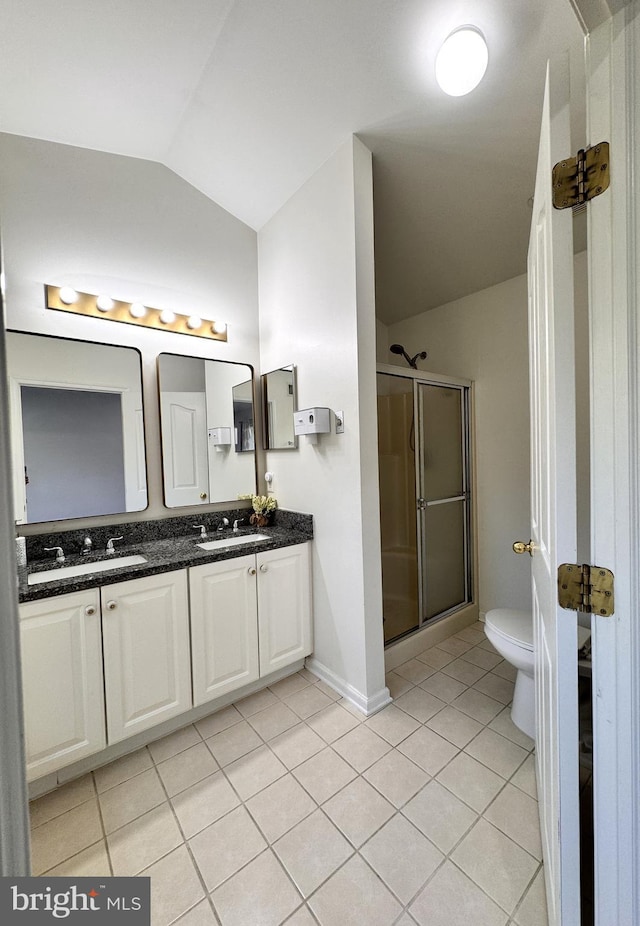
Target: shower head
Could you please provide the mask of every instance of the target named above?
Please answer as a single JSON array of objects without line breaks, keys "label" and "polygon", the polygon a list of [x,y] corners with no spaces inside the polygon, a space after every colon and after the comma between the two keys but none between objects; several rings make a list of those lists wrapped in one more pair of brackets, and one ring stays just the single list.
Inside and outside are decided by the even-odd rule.
[{"label": "shower head", "polygon": [[410,367],[417,370],[416,360],[419,358],[422,359],[426,359],[427,355],[426,351],[419,352],[412,358],[408,355],[404,347],[399,344],[392,344],[389,349],[392,353],[400,355],[404,357]]}]

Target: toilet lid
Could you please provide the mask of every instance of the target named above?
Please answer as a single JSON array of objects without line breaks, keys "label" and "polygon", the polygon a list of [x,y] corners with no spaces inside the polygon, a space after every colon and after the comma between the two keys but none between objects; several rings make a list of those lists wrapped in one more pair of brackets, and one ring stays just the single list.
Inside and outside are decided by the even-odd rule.
[{"label": "toilet lid", "polygon": [[487,625],[491,627],[498,633],[509,641],[524,648],[533,649],[533,621],[531,612],[512,609],[494,609],[486,613],[485,621]]}]

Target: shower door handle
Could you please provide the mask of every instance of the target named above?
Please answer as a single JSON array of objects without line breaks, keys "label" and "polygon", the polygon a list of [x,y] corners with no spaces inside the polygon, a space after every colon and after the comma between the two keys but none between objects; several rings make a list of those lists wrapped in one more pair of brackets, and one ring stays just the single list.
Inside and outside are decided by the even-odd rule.
[{"label": "shower door handle", "polygon": [[427,507],[427,502],[425,498],[421,497],[420,497],[418,498],[417,499],[417,509],[420,510],[425,510]]}]

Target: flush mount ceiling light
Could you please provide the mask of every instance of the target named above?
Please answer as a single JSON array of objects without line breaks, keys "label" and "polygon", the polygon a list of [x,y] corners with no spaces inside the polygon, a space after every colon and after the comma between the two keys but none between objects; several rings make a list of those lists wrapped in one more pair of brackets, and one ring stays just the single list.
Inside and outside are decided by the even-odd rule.
[{"label": "flush mount ceiling light", "polygon": [[77,291],[67,287],[58,287],[45,285],[47,308],[62,311],[163,330],[226,342],[228,339],[226,323],[221,321],[210,321],[205,325],[200,317],[193,314],[188,316],[175,313],[169,309],[163,310],[149,307],[139,302],[131,303],[113,299],[105,295],[98,296]]},{"label": "flush mount ceiling light", "polygon": [[451,96],[463,96],[475,89],[483,78],[488,64],[488,50],[486,42],[481,32],[473,26],[463,26],[451,33],[444,42],[436,56],[435,69],[436,80],[443,91]]}]

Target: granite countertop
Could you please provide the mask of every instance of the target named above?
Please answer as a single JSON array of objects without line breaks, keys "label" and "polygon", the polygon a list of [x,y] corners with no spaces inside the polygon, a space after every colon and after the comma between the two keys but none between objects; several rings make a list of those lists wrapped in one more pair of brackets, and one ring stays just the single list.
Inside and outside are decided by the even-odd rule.
[{"label": "granite countertop", "polygon": [[[32,561],[20,577],[19,590],[19,602],[25,602],[43,599],[86,589],[110,585],[127,580],[234,558],[249,554],[282,548],[312,540],[313,532],[303,523],[293,526],[289,525],[255,528],[250,526],[242,527],[235,534],[230,527],[223,532],[210,531],[207,540],[219,540],[227,536],[234,539],[234,546],[205,551],[196,546],[202,539],[193,535],[134,542],[127,546],[126,538],[116,545],[116,551],[113,558],[105,553],[93,553],[87,556],[80,554],[67,555],[64,563],[59,564],[59,568],[94,562],[100,562],[136,554],[144,555],[146,562],[109,571],[97,572],[28,585],[27,578],[29,574],[58,568],[55,559]],[[268,538],[258,542],[237,543],[236,538],[257,533],[263,534]]]}]

